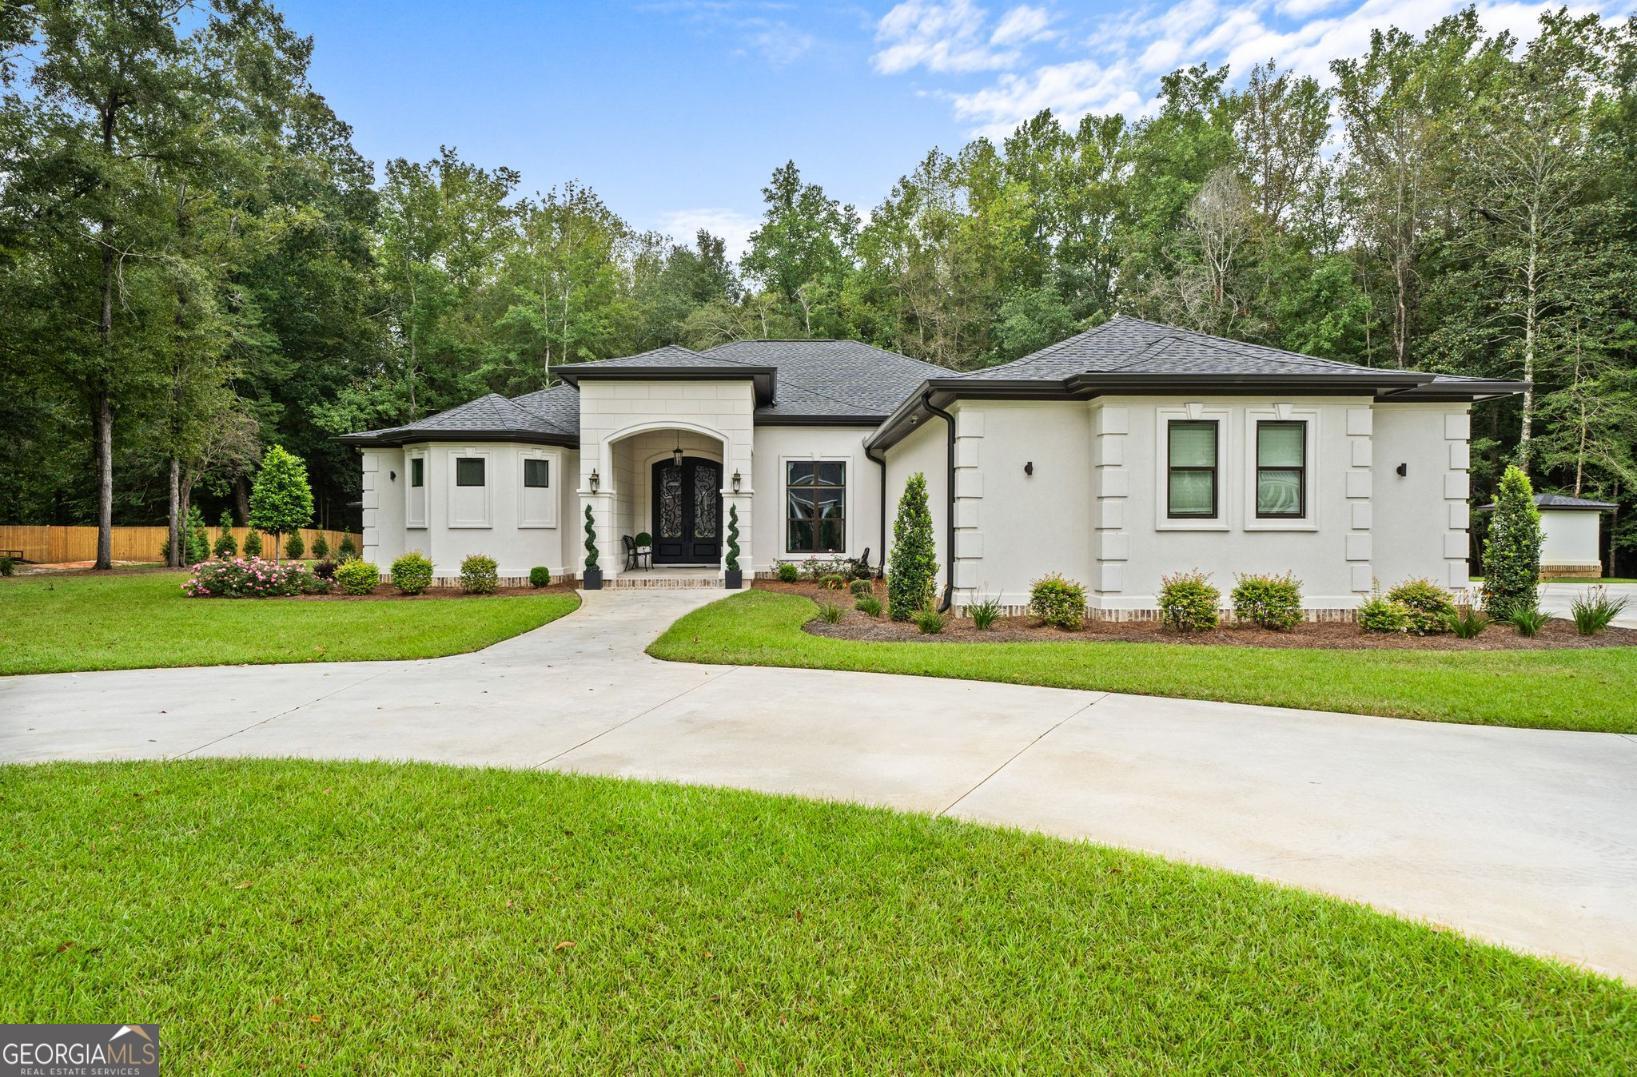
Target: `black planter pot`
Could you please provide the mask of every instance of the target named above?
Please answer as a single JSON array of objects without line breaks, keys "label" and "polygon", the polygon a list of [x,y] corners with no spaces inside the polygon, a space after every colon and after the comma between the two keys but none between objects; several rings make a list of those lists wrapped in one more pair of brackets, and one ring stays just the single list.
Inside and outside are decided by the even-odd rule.
[{"label": "black planter pot", "polygon": [[583,571],[582,586],[584,590],[601,590],[603,585],[602,569],[598,568],[588,568]]},{"label": "black planter pot", "polygon": [[743,585],[743,577],[742,570],[738,569],[725,570],[725,575],[724,584],[726,589],[741,589]]}]

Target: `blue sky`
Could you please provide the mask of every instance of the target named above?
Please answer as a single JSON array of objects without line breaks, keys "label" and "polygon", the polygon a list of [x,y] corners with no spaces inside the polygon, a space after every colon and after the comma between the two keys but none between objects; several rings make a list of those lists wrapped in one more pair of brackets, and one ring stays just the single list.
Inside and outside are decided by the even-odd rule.
[{"label": "blue sky", "polygon": [[[1239,73],[1264,58],[1322,77],[1329,58],[1363,51],[1371,28],[1395,25],[1417,32],[1460,6],[1460,0],[1139,0],[1083,4],[938,2],[802,5],[771,0],[635,0],[605,4],[450,3],[446,0],[282,0],[291,28],[317,38],[312,80],[354,130],[357,148],[378,165],[397,155],[428,160],[445,143],[480,165],[517,167],[527,193],[575,179],[591,186],[636,227],[664,229],[683,239],[702,224],[740,245],[760,213],[759,189],[775,166],[793,157],[807,177],[866,212],[934,145],[953,150],[977,133],[1000,134],[1044,106],[1072,119],[1090,110],[1143,114],[1166,71],[1194,62],[1228,63]],[[1541,3],[1480,3],[1486,27],[1528,34]],[[1637,0],[1595,0],[1578,8],[1625,15]]]}]

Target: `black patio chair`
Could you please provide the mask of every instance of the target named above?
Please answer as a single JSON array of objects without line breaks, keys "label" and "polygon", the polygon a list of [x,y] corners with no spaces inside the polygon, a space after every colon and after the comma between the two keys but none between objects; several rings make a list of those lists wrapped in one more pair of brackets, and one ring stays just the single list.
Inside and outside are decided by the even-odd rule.
[{"label": "black patio chair", "polygon": [[640,546],[633,536],[623,534],[622,541],[625,554],[625,570],[631,570],[641,568],[651,568],[651,547]]}]

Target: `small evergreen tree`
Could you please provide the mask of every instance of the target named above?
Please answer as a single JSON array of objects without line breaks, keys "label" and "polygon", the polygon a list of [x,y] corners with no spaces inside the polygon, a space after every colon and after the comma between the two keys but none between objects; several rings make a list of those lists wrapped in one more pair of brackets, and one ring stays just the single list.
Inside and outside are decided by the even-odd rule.
[{"label": "small evergreen tree", "polygon": [[274,539],[275,561],[279,557],[279,536],[305,526],[311,519],[313,512],[313,499],[303,460],[278,445],[274,445],[266,452],[250,493],[250,526],[271,533]]},{"label": "small evergreen tree", "polygon": [[925,475],[918,472],[909,477],[899,503],[894,526],[894,540],[891,552],[888,585],[889,615],[894,621],[905,621],[930,604],[934,593],[934,579],[938,569],[932,519],[929,508]]},{"label": "small evergreen tree", "polygon": [[292,530],[285,543],[285,555],[294,560],[300,559],[305,551],[305,541],[298,530]]},{"label": "small evergreen tree", "polygon": [[313,557],[320,560],[325,559],[329,556],[330,551],[328,541],[326,535],[321,532],[316,535],[312,544],[311,552]]},{"label": "small evergreen tree", "polygon": [[185,540],[184,547],[188,565],[195,565],[207,561],[211,555],[211,544],[204,518],[200,509],[195,505],[190,505],[185,516]]},{"label": "small evergreen tree", "polygon": [[259,532],[253,527],[248,530],[247,536],[243,544],[243,554],[246,559],[260,558],[263,552],[263,543]]},{"label": "small evergreen tree", "polygon": [[731,506],[728,520],[726,570],[730,572],[735,572],[739,570],[738,557],[740,553],[737,508],[736,504]]},{"label": "small evergreen tree", "polygon": [[586,537],[584,543],[586,554],[583,567],[588,571],[595,571],[598,567],[598,554],[592,506],[587,504],[584,511],[584,530]]},{"label": "small evergreen tree", "polygon": [[350,533],[344,534],[338,546],[337,553],[339,559],[344,561],[356,558],[359,553]]},{"label": "small evergreen tree", "polygon": [[231,510],[224,509],[219,522],[219,529],[220,533],[214,547],[215,556],[221,560],[231,560],[237,555],[238,551],[237,543],[232,530],[233,526]]},{"label": "small evergreen tree", "polygon": [[1501,479],[1484,546],[1484,603],[1486,611],[1493,620],[1509,620],[1518,611],[1531,612],[1537,608],[1542,536],[1538,508],[1534,505],[1532,486],[1526,474],[1517,466],[1509,466]]}]

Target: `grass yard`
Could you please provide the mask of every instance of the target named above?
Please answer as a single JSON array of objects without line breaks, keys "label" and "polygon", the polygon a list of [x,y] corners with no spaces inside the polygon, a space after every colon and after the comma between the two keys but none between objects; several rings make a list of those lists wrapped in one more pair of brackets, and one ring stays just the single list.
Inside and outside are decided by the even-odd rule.
[{"label": "grass yard", "polygon": [[0,1021],[159,1021],[167,1071],[469,1072],[1118,1069],[1630,1072],[1637,1064],[1637,993],[1619,983],[1311,894],[1134,853],[916,815],[731,791],[539,773],[360,763],[195,761],[48,765],[0,769],[5,851],[16,862],[51,868],[15,872],[0,894]]},{"label": "grass yard", "polygon": [[317,601],[290,599],[191,599],[179,590],[187,572],[166,571],[108,575],[29,576],[0,581],[0,674],[14,674],[179,666],[425,658],[472,651],[542,625],[576,609],[579,600],[572,594],[380,601]]},{"label": "grass yard", "polygon": [[661,659],[710,663],[842,669],[1007,682],[1504,726],[1637,733],[1637,648],[1487,652],[1356,651],[1194,646],[1150,643],[1022,642],[1002,643],[872,642],[816,637],[800,629],[816,612],[816,605],[803,596],[751,590],[701,608],[681,618],[648,649]]}]

